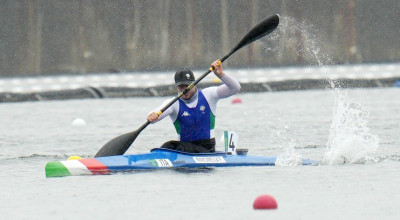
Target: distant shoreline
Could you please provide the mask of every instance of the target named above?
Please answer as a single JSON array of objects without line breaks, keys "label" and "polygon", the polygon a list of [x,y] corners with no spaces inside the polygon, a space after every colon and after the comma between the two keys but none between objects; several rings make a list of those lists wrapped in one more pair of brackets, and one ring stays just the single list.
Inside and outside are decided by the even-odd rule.
[{"label": "distant shoreline", "polygon": [[[166,86],[158,86],[147,88],[112,87],[101,87],[97,88],[93,87],[66,90],[23,93],[12,93],[8,92],[0,93],[0,103],[11,102],[38,101],[64,100],[81,99],[121,98],[138,97],[147,97],[170,96],[176,95],[176,90],[173,84]],[[238,93],[267,92],[291,91],[296,90],[327,90],[332,89],[328,80],[324,79],[318,79],[314,80],[310,79],[305,79],[303,80],[289,80],[277,82],[253,83],[241,83],[241,91]],[[396,87],[396,82],[400,81],[400,77],[395,78],[373,79],[338,79],[332,80],[336,88],[383,88]],[[204,83],[197,86],[200,88],[216,85],[211,83]]]},{"label": "distant shoreline", "polygon": [[[148,97],[157,96],[176,96],[176,89],[173,84],[173,72],[159,72],[107,73],[101,73],[86,75],[72,75],[4,78],[0,79],[0,102],[12,102],[81,99],[104,98]],[[238,80],[242,87],[240,93],[259,92],[271,92],[297,90],[304,90],[340,88],[400,87],[400,63],[384,64],[342,65],[293,67],[240,69],[225,69],[225,71]],[[196,86],[200,88],[219,85],[220,81],[212,72]],[[194,71],[196,78],[203,72]]]}]

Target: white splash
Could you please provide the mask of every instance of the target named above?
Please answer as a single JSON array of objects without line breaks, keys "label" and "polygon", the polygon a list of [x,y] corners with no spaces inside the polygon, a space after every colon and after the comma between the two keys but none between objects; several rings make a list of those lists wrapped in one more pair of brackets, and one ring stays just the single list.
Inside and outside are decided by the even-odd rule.
[{"label": "white splash", "polygon": [[[329,140],[327,144],[327,151],[324,156],[322,163],[330,165],[348,163],[362,163],[374,160],[371,156],[379,146],[378,136],[372,135],[367,125],[369,115],[367,111],[363,110],[359,104],[352,102],[345,92],[340,89],[340,84],[334,79],[327,78],[330,86],[335,95],[335,105]],[[326,37],[322,33],[318,33],[318,29],[304,20],[299,20],[289,17],[282,17],[278,29],[267,38],[260,41],[264,46],[265,52],[278,54],[279,59],[296,62],[306,61],[307,63],[316,64],[322,67],[327,64],[334,63],[329,52],[333,46],[326,41]],[[296,152],[293,141],[285,141],[282,143],[293,143],[288,147],[284,147],[284,153],[278,156],[276,162],[276,166],[288,166],[301,164],[301,155]]]},{"label": "white splash", "polygon": [[280,23],[277,29],[266,38],[261,39],[258,43],[262,45],[265,53],[276,53],[278,58],[283,61],[293,63],[291,62],[298,63],[306,62],[310,65],[315,65],[322,66],[333,63],[330,52],[335,47],[326,40],[327,38],[324,33],[319,32],[317,28],[312,24],[306,20],[301,20],[287,16],[282,16],[280,19]]},{"label": "white splash", "polygon": [[335,165],[347,163],[364,163],[370,160],[371,156],[375,153],[379,145],[379,138],[375,135],[371,134],[370,130],[368,127],[368,119],[369,113],[363,109],[360,105],[352,101],[343,90],[335,90],[335,105],[329,139],[327,145],[327,150],[322,161],[322,163],[330,165]]},{"label": "white splash", "polygon": [[277,156],[277,158],[275,162],[275,166],[297,166],[302,165],[302,157],[296,150],[296,145],[294,141],[295,140],[290,140],[289,142],[285,141],[286,143],[284,148],[284,152]]}]

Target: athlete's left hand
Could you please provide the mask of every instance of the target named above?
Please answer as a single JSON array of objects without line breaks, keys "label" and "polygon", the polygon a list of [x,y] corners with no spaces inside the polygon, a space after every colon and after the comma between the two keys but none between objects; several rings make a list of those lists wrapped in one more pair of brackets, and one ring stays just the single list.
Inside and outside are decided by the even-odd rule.
[{"label": "athlete's left hand", "polygon": [[213,69],[214,74],[220,78],[224,77],[222,76],[224,75],[221,61],[218,59],[219,60],[215,60],[211,65],[212,66],[214,70]]}]

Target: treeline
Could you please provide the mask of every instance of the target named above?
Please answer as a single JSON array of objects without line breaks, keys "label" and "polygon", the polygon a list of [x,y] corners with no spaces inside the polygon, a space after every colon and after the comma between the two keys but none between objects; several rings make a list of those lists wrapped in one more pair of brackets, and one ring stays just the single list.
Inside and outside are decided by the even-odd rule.
[{"label": "treeline", "polygon": [[104,72],[169,70],[174,70],[182,66],[205,69],[212,61],[225,55],[242,37],[249,29],[268,16],[280,13],[281,23],[278,30],[270,36],[246,47],[226,61],[226,66],[235,67],[251,67],[375,62],[398,62],[400,55],[400,22],[399,18],[400,4],[398,0],[375,1],[371,0],[300,0],[195,0],[191,1],[173,0],[56,0],[1,0],[0,5],[0,76],[7,76]]}]

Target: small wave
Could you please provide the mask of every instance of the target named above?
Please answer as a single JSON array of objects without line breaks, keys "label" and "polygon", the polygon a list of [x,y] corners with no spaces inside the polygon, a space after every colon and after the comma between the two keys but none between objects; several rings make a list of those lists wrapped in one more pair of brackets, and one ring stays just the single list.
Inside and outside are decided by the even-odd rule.
[{"label": "small wave", "polygon": [[400,162],[400,155],[394,154],[392,155],[382,156],[370,157],[366,158],[365,163],[373,163],[390,162]]},{"label": "small wave", "polygon": [[[265,151],[270,152],[272,150],[283,150],[281,149],[288,147],[285,144],[280,144],[283,146],[276,145],[278,146],[269,146],[262,149],[259,149],[260,151],[265,152]],[[303,146],[291,146],[295,149],[313,149],[322,148],[326,148],[326,146],[320,145],[307,145]],[[289,142],[288,146],[291,144]],[[288,140],[283,140],[286,141]]]},{"label": "small wave", "polygon": [[307,145],[305,146],[296,146],[293,148],[298,149],[312,149],[317,148],[324,147],[326,146],[314,145]]},{"label": "small wave", "polygon": [[33,154],[29,155],[19,156],[15,158],[9,158],[12,159],[28,159],[45,158],[57,158],[57,159],[65,157],[67,155],[52,155],[36,154]]},{"label": "small wave", "polygon": [[194,168],[178,167],[180,168],[176,168],[172,170],[179,173],[187,174],[191,174],[206,173],[211,173],[215,171],[215,168],[213,167],[202,167]]},{"label": "small wave", "polygon": [[[11,156],[8,157],[4,155],[0,155],[0,161],[22,160],[30,160],[35,159],[33,160],[40,159],[45,159],[49,161],[54,161],[67,160],[70,156],[74,156],[72,155],[64,154],[60,155],[42,154],[32,154],[30,155],[26,155],[13,157]],[[76,155],[84,158],[88,158],[93,157],[93,155]]]},{"label": "small wave", "polygon": [[319,164],[322,165],[336,165],[355,164],[367,164],[376,163],[395,162],[400,162],[400,155],[399,155],[393,154],[395,155],[379,156],[366,156],[357,160],[355,160],[352,158],[348,158],[345,156],[341,155],[341,156],[336,158],[335,160],[335,164],[330,164],[325,161],[323,161]]}]

